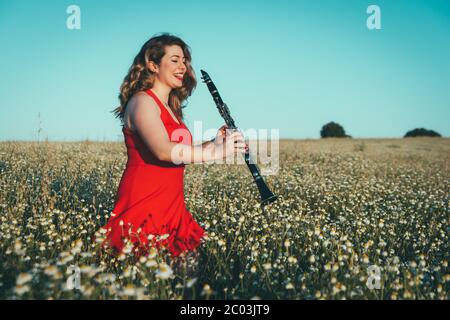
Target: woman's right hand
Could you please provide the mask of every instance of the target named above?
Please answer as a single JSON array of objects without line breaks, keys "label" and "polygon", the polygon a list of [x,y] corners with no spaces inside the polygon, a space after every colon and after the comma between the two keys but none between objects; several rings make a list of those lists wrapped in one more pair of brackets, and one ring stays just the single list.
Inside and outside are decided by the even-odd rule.
[{"label": "woman's right hand", "polygon": [[226,158],[237,153],[244,154],[246,151],[247,146],[244,140],[243,134],[239,130],[225,136],[225,140],[223,144],[219,145],[216,145],[216,152],[220,155],[216,158],[222,159]]}]

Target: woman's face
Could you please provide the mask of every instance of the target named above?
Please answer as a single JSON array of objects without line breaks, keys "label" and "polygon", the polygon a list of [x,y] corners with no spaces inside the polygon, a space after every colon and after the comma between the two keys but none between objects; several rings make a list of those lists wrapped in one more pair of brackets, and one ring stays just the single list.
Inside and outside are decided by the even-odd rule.
[{"label": "woman's face", "polygon": [[185,63],[185,59],[183,51],[181,47],[177,45],[170,46],[165,46],[165,54],[161,60],[160,66],[156,69],[157,71],[157,79],[164,84],[172,88],[182,87],[183,83],[183,78],[185,74],[187,69]]}]

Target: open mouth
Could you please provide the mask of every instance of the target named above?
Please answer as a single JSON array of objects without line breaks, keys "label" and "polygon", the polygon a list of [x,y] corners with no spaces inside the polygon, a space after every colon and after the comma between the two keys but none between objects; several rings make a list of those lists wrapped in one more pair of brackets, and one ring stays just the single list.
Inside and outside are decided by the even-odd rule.
[{"label": "open mouth", "polygon": [[173,75],[176,76],[174,77],[181,81],[183,80],[183,74],[177,74]]}]

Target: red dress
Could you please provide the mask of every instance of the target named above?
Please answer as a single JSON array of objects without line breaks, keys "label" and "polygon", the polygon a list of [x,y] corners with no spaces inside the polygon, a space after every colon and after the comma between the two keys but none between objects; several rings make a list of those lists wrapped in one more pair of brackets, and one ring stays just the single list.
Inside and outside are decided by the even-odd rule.
[{"label": "red dress", "polygon": [[[133,244],[133,252],[138,256],[148,253],[149,246],[158,247],[162,245],[168,248],[172,256],[177,256],[184,251],[193,250],[201,244],[201,240],[206,234],[193,218],[191,213],[187,210],[184,199],[184,164],[177,165],[171,162],[164,162],[157,159],[145,145],[142,140],[135,131],[123,127],[124,138],[127,149],[128,160],[119,185],[113,210],[108,222],[102,228],[106,229],[105,238],[114,249],[116,253],[120,253],[124,246],[123,238],[129,238]],[[160,117],[172,142],[192,145],[192,135],[183,122],[177,123],[155,94],[150,89],[145,91],[156,101],[161,110]],[[165,235],[166,239],[155,242],[157,236]]]}]

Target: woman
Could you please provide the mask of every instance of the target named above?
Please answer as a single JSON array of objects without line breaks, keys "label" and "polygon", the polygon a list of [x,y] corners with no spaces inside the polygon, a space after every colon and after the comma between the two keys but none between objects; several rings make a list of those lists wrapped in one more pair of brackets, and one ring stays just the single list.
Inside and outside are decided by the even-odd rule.
[{"label": "woman", "polygon": [[[150,246],[166,246],[175,258],[185,252],[195,252],[206,232],[196,222],[185,206],[183,184],[185,164],[208,162],[228,157],[238,153],[244,153],[247,147],[240,132],[228,133],[225,125],[220,128],[214,140],[198,145],[192,145],[192,135],[183,122],[182,103],[192,92],[196,85],[196,80],[191,64],[190,48],[179,38],[166,33],[152,38],[145,43],[136,57],[120,88],[120,106],[113,111],[122,120],[124,137],[127,150],[128,160],[119,185],[114,208],[106,225],[102,227],[105,232],[105,239],[117,254],[122,251],[125,239],[130,239],[133,246],[133,253],[138,256],[147,253]],[[160,241],[157,236],[162,236]]]}]

